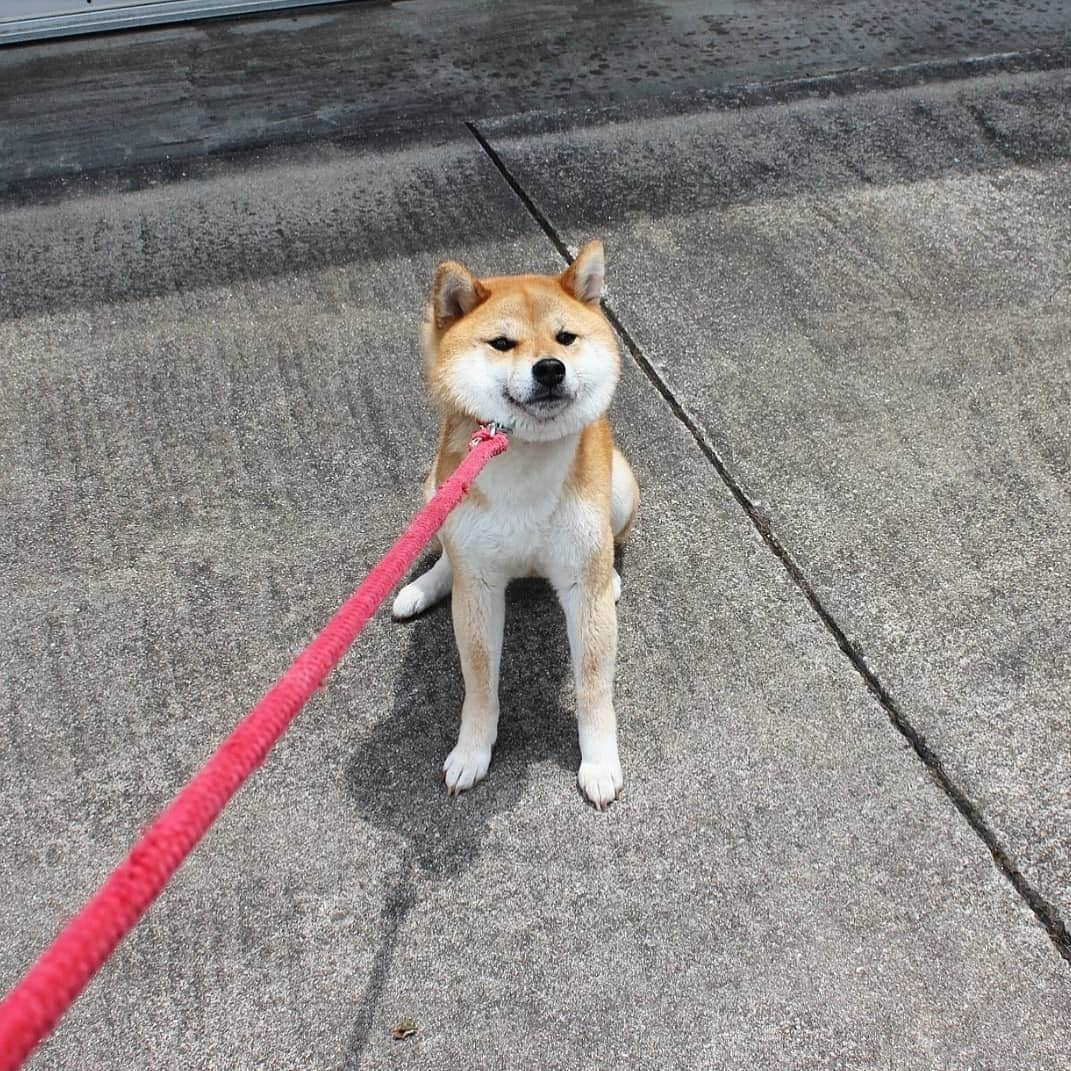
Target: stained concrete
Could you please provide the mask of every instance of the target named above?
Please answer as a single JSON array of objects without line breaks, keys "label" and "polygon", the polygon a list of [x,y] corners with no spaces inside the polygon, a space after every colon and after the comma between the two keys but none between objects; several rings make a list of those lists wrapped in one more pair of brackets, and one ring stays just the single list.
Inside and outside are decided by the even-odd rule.
[{"label": "stained concrete", "polygon": [[991,0],[977,5],[890,5],[874,0],[780,4],[763,1],[612,0],[595,5],[489,0],[410,0],[398,3],[359,3],[240,19],[0,48],[0,193],[19,193],[11,184],[151,162],[180,173],[188,160],[243,147],[266,147],[314,138],[372,141],[402,137],[422,142],[434,126],[538,110],[600,107],[612,102],[640,106],[727,87],[1000,54],[1043,53],[1068,46],[1068,13],[1058,0]]},{"label": "stained concrete", "polygon": [[1030,881],[1064,919],[1071,917],[1071,749],[1071,625],[1067,596],[1071,579],[1071,334],[1069,328],[1071,206],[1071,80],[1066,72],[1049,72],[750,110],[705,112],[658,123],[617,121],[569,131],[564,116],[512,138],[509,123],[484,130],[510,171],[567,242],[603,233],[618,267],[612,303],[681,404],[696,417],[743,490],[758,506],[841,627]]}]

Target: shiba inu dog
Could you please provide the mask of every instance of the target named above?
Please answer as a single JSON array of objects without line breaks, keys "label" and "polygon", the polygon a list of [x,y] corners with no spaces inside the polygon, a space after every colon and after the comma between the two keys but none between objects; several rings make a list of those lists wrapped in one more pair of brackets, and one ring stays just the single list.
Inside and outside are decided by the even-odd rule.
[{"label": "shiba inu dog", "polygon": [[422,336],[430,394],[443,419],[437,456],[426,487],[427,496],[459,466],[477,425],[493,422],[510,429],[510,449],[487,464],[466,499],[452,513],[441,531],[442,555],[431,569],[399,592],[392,610],[397,619],[412,617],[452,591],[453,621],[465,686],[458,742],[443,764],[443,779],[451,796],[467,789],[486,776],[497,734],[499,673],[507,582],[518,577],[542,576],[551,583],[564,609],[575,677],[580,750],[579,789],[601,811],[618,797],[623,786],[612,693],[617,641],[616,606],[621,584],[613,564],[614,544],[626,540],[638,509],[638,486],[628,462],[615,447],[606,414],[618,380],[621,362],[616,338],[599,305],[605,271],[602,243],[593,240],[561,276],[522,275],[479,279],[458,262],[439,265]]}]

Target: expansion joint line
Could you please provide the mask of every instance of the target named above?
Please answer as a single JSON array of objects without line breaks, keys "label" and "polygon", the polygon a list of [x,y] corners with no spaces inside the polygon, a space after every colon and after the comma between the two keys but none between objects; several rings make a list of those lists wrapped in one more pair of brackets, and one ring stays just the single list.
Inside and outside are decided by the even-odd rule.
[{"label": "expansion joint line", "polygon": [[[897,730],[911,746],[929,774],[992,854],[995,865],[1033,912],[1062,957],[1071,965],[1071,934],[1056,909],[1024,877],[978,809],[952,779],[938,755],[929,746],[923,734],[914,727],[852,641],[825,606],[798,563],[771,528],[769,519],[749,498],[711,442],[699,419],[690,413],[649,360],[612,307],[604,301],[604,312],[639,368],[690,435],[738,503],[771,552],[775,555]],[[498,172],[568,265],[575,259],[558,232],[510,171],[473,121],[465,125]]]}]

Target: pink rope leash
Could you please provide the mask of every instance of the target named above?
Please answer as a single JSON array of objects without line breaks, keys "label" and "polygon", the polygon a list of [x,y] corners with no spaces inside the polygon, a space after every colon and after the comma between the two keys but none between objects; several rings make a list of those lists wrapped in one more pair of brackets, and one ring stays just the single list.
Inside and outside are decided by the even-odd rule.
[{"label": "pink rope leash", "polygon": [[129,933],[240,787],[265,758],[315,691],[321,686],[384,599],[403,576],[466,493],[485,464],[508,447],[507,436],[493,426],[477,430],[469,454],[354,593],[152,825],[91,900],[65,928],[0,1005],[0,1071],[16,1071],[60,1019],[123,938]]}]

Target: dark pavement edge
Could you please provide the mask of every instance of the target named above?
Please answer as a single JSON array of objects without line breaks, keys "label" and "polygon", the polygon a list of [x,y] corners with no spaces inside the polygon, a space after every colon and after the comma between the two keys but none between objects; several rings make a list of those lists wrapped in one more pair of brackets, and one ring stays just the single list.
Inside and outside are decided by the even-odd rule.
[{"label": "dark pavement edge", "polygon": [[738,82],[714,88],[682,90],[637,102],[587,108],[535,109],[498,113],[434,116],[399,120],[388,126],[354,127],[331,132],[283,130],[272,136],[246,136],[214,148],[191,142],[163,156],[149,145],[127,146],[122,163],[84,168],[63,168],[30,177],[6,177],[0,165],[0,208],[46,205],[82,195],[135,190],[208,177],[227,167],[272,167],[292,151],[326,145],[347,149],[362,147],[379,150],[404,148],[431,140],[439,144],[463,139],[480,124],[507,122],[514,133],[535,134],[568,129],[580,121],[586,124],[619,120],[668,118],[706,109],[745,109],[809,99],[825,99],[991,76],[1055,70],[1071,66],[1071,48],[1039,48],[924,61],[893,66],[853,67],[816,75]]}]

